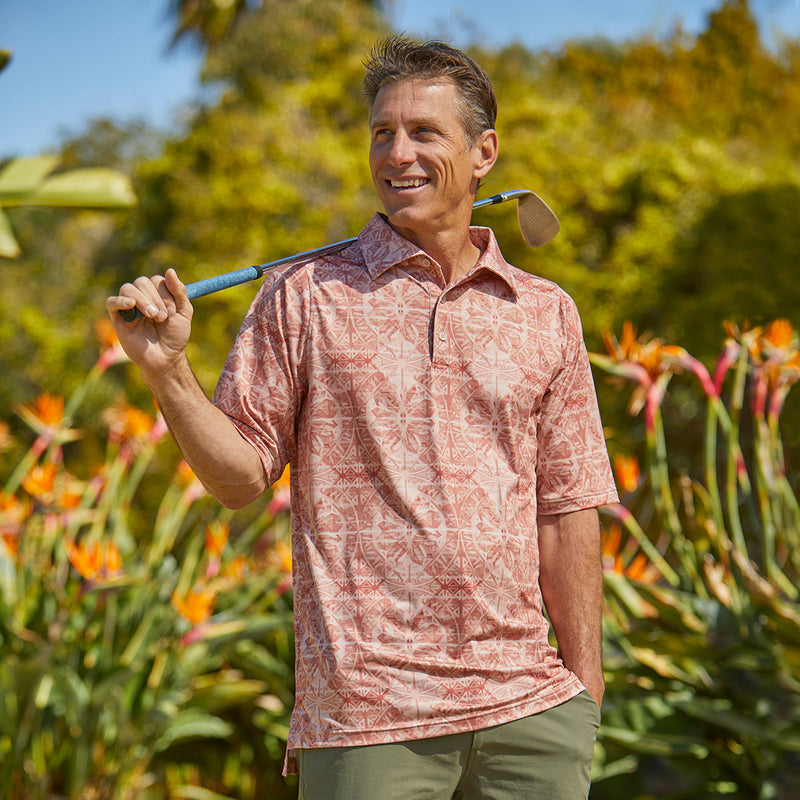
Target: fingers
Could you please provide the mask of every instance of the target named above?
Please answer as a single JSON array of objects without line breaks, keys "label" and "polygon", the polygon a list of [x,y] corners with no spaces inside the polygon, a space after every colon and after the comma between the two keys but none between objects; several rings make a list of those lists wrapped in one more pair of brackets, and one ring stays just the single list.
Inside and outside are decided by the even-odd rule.
[{"label": "fingers", "polygon": [[179,280],[174,270],[170,269],[166,272],[169,280],[163,276],[157,275],[151,277],[141,276],[131,283],[126,283],[119,289],[119,295],[110,297],[106,301],[107,310],[112,314],[136,308],[143,316],[157,322],[163,322],[176,313],[178,305],[173,292],[178,295],[182,306],[189,304],[184,285]]}]

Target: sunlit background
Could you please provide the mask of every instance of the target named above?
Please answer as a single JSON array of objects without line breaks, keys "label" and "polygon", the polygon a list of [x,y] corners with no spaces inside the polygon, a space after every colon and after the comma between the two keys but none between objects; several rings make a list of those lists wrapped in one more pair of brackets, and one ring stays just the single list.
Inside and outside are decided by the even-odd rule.
[{"label": "sunlit background", "polygon": [[[189,45],[169,48],[172,32],[167,13],[168,0],[143,0],[119,2],[100,0],[3,0],[0,4],[0,48],[13,51],[14,60],[0,81],[0,108],[4,121],[0,129],[0,155],[29,155],[57,145],[61,132],[77,133],[89,118],[103,116],[124,119],[139,117],[164,128],[173,122],[182,105],[197,97],[200,90],[197,79],[203,56]],[[476,42],[496,48],[518,40],[528,48],[557,50],[567,39],[605,37],[618,42],[640,36],[665,37],[678,25],[691,34],[703,29],[708,13],[716,7],[714,0],[520,0],[497,0],[489,4],[475,0],[390,0],[384,4],[394,28],[424,38],[441,38],[460,46]],[[753,0],[750,5],[767,43],[774,46],[784,37],[800,35],[800,6],[797,0]]]}]

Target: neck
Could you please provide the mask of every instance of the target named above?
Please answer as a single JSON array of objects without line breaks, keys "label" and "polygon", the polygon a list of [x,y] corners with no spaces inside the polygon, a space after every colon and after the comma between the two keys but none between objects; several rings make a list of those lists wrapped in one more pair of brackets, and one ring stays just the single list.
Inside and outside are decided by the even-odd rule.
[{"label": "neck", "polygon": [[464,276],[475,266],[481,255],[481,250],[473,244],[469,234],[468,226],[457,231],[447,230],[429,232],[413,230],[397,226],[393,226],[398,233],[416,245],[440,266],[446,284],[450,284]]},{"label": "neck", "polygon": [[481,252],[479,248],[475,246],[467,234],[466,240],[455,241],[444,238],[440,239],[436,237],[429,241],[417,242],[421,249],[435,261],[440,266],[446,284],[453,283],[466,275],[475,265],[480,258]]}]

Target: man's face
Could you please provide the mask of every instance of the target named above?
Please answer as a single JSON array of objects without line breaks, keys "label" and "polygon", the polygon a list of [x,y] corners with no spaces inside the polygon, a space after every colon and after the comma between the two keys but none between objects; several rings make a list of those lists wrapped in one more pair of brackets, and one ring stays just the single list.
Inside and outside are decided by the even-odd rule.
[{"label": "man's face", "polygon": [[487,167],[482,135],[472,146],[468,142],[462,122],[457,110],[458,90],[452,81],[415,79],[386,84],[379,90],[370,117],[371,141],[369,161],[373,181],[390,222],[402,235],[418,244],[430,234],[439,235],[468,223],[478,179],[487,172],[494,160]]}]

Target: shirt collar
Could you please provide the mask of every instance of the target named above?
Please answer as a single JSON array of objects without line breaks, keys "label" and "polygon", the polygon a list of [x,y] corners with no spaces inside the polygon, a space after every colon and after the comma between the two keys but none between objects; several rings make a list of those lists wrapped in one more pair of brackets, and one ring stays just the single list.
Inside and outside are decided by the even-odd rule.
[{"label": "shirt collar", "polygon": [[[375,279],[387,270],[416,257],[427,257],[423,250],[399,234],[388,223],[383,215],[376,213],[357,237],[370,276]],[[517,270],[505,261],[491,229],[473,226],[469,228],[472,240],[482,251],[481,257],[465,279],[470,279],[482,271],[489,271],[501,278],[508,286],[515,296],[518,296],[518,281],[513,273]]]}]

